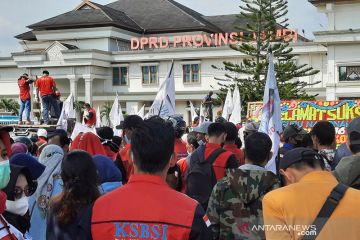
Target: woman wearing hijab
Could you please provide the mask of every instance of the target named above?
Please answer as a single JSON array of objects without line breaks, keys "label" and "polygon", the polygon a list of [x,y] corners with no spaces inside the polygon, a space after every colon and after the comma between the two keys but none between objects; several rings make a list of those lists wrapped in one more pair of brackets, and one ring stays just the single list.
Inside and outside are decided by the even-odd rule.
[{"label": "woman wearing hijab", "polygon": [[29,232],[33,239],[40,240],[46,240],[46,219],[48,212],[50,198],[56,195],[61,193],[62,189],[61,170],[61,163],[64,157],[64,152],[59,146],[55,145],[49,145],[44,148],[39,158],[39,162],[44,165],[45,165],[45,169],[41,176],[38,179],[38,186],[36,191],[29,201],[31,221],[31,226]]},{"label": "woman wearing hijab", "polygon": [[13,165],[10,165],[11,172],[10,176],[10,180],[7,186],[3,191],[7,194],[6,209],[3,215],[8,223],[9,223],[20,231],[25,236],[30,227],[30,222],[29,207],[28,198],[36,191],[37,183],[33,180],[35,180],[28,169],[25,167]]},{"label": "woman wearing hijab", "polygon": [[75,239],[80,240],[91,239],[91,209],[94,202],[100,195],[97,179],[98,179],[96,167],[91,156],[87,153],[83,151],[73,151],[63,160],[61,176],[63,180],[63,192],[58,196],[53,198],[51,204],[50,213],[48,216],[48,222],[46,230],[46,239],[57,240],[68,240]]},{"label": "woman wearing hijab", "polygon": [[104,155],[106,156],[106,152],[101,143],[99,139],[95,134],[91,132],[86,132],[88,133],[81,133],[76,137],[75,138],[71,144],[70,149],[70,151],[78,150],[82,150],[87,152],[92,156],[99,154]]},{"label": "woman wearing hijab", "polygon": [[112,160],[108,157],[101,155],[95,155],[93,158],[94,161],[98,172],[100,183],[100,192],[103,194],[107,193],[121,186],[122,186],[122,175],[120,171],[116,166]]},{"label": "woman wearing hijab", "polygon": [[23,143],[18,142],[11,145],[12,154],[9,156],[11,157],[15,155],[16,154],[23,153],[27,153],[28,151],[28,150],[27,146]]},{"label": "woman wearing hijab", "polygon": [[[9,157],[11,154],[11,141],[9,133],[14,128],[4,126],[6,127],[0,127],[0,189],[4,189],[8,184],[10,180],[10,170]],[[8,240],[15,239],[19,240],[26,239],[20,231],[6,221],[3,215],[5,211],[6,205],[6,201],[7,195],[2,191],[0,191],[0,240]]]}]

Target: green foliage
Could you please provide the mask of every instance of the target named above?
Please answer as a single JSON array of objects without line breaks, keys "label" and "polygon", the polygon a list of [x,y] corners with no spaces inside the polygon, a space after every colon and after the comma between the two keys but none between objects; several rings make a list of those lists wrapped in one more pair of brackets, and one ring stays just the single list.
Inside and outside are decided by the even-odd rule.
[{"label": "green foliage", "polygon": [[19,113],[20,106],[18,102],[13,99],[3,98],[1,99],[0,100],[0,109],[2,109],[6,111],[6,112],[10,112],[14,115],[18,115]]},{"label": "green foliage", "polygon": [[226,61],[223,62],[224,66],[220,68],[216,66],[212,67],[226,72],[225,78],[216,78],[220,87],[220,91],[217,101],[223,103],[225,99],[228,88],[233,90],[236,83],[239,88],[242,100],[243,112],[246,112],[247,102],[256,101],[262,101],[266,79],[268,63],[267,55],[270,47],[274,55],[276,77],[281,100],[290,99],[298,99],[309,100],[314,99],[315,95],[310,95],[306,93],[304,88],[310,85],[318,84],[316,82],[311,84],[298,80],[299,77],[310,76],[320,72],[306,65],[308,64],[297,65],[296,60],[296,55],[292,53],[293,49],[289,47],[289,43],[286,39],[290,36],[276,36],[276,31],[288,27],[286,15],[288,13],[286,0],[242,0],[243,4],[240,7],[242,11],[238,16],[245,27],[237,27],[238,31],[244,33],[243,36],[237,36],[235,39],[242,43],[229,46],[234,50],[246,55],[245,59],[239,64]]},{"label": "green foliage", "polygon": [[105,117],[106,122],[106,126],[110,126],[110,114],[112,106],[113,105],[109,102],[106,102],[104,106],[101,107],[100,114],[102,120]]}]

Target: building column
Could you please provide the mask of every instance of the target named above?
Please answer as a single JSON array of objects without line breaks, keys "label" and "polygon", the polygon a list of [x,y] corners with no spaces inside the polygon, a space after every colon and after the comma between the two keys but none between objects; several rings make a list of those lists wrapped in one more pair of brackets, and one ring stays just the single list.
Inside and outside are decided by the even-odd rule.
[{"label": "building column", "polygon": [[93,76],[89,75],[85,76],[83,76],[83,77],[85,81],[85,102],[90,104],[91,105],[92,105],[93,95],[92,89],[93,83],[93,78],[94,80]]},{"label": "building column", "polygon": [[72,93],[74,97],[75,102],[77,99],[78,86],[78,82],[79,78],[75,76],[71,77],[69,77],[70,85],[70,93]]}]

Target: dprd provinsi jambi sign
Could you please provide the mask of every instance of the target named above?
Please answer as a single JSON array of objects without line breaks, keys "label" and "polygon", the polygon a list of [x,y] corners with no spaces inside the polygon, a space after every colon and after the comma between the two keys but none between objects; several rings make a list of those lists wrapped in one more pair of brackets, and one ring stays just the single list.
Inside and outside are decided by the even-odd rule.
[{"label": "dprd provinsi jambi sign", "polygon": [[[309,131],[318,121],[325,120],[330,121],[335,126],[336,132],[336,138],[337,144],[345,143],[347,139],[346,133],[346,129],[351,120],[359,116],[360,116],[360,100],[349,100],[327,101],[322,100],[310,101],[293,100],[291,101],[281,101],[281,112],[283,125],[286,126],[292,124],[296,124]],[[248,105],[248,113],[247,118],[256,121],[261,121],[262,102],[250,102]]]}]

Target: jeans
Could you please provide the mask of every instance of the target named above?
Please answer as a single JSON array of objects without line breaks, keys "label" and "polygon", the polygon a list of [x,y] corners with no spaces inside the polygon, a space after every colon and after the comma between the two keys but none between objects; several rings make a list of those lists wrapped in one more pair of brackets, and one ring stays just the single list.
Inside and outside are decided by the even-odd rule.
[{"label": "jeans", "polygon": [[26,120],[29,121],[30,121],[30,117],[31,105],[30,99],[26,100],[21,100],[20,104],[19,119],[20,123],[22,120],[23,111],[26,110]]},{"label": "jeans", "polygon": [[42,96],[43,112],[43,119],[45,123],[48,123],[49,121],[49,111],[51,105],[54,109],[56,118],[59,118],[60,113],[58,104],[57,103],[55,98],[51,95],[44,95],[46,96]]}]

